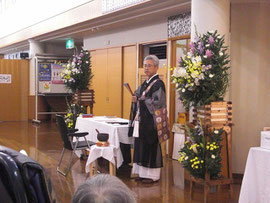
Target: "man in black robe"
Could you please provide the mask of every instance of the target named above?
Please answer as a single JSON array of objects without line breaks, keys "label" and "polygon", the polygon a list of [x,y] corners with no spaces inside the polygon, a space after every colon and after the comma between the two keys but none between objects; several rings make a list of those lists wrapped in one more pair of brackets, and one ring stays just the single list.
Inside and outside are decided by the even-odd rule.
[{"label": "man in black robe", "polygon": [[[138,118],[139,122],[139,126],[137,129],[135,126],[134,131],[139,132],[135,136],[134,150],[133,165],[132,174],[138,174],[140,180],[145,183],[149,183],[154,182],[159,180],[160,178],[161,169],[163,165],[161,147],[158,138],[157,133],[157,129],[154,117],[154,110],[161,108],[166,106],[166,101],[165,86],[162,80],[160,80],[157,71],[159,66],[159,62],[158,58],[154,55],[150,55],[144,58],[144,71],[148,78],[136,91],[134,96],[132,98],[132,102],[136,103],[140,107],[136,110],[139,111]],[[148,87],[149,91],[145,94],[145,98],[142,98],[143,92],[147,90]],[[150,90],[148,86],[151,86]]]}]

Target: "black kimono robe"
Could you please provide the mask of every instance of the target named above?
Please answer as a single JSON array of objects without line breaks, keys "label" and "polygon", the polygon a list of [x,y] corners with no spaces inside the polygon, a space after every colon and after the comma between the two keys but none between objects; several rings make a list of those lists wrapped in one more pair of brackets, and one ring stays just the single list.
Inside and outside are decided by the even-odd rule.
[{"label": "black kimono robe", "polygon": [[166,106],[166,101],[165,86],[162,80],[160,80],[158,75],[156,75],[148,82],[146,81],[136,90],[135,94],[139,99],[142,94],[152,82],[156,79],[158,79],[154,84],[146,95],[146,99],[140,102],[140,110],[139,133],[139,137],[135,138],[134,149],[134,157],[133,162],[140,166],[151,168],[161,168],[163,165],[161,147],[159,143],[157,134],[156,125],[154,118],[154,109],[157,109]]}]

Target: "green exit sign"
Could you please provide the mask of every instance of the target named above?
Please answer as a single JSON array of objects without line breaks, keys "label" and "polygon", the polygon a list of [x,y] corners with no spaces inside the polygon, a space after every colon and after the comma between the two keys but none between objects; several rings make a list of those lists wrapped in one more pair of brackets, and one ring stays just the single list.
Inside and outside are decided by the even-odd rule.
[{"label": "green exit sign", "polygon": [[70,49],[74,48],[74,40],[72,39],[70,39],[66,41],[66,49]]}]

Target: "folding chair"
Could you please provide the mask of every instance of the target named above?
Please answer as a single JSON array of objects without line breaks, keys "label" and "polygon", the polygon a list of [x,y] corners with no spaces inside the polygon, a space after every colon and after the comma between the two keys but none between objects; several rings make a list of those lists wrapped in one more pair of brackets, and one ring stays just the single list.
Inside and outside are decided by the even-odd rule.
[{"label": "folding chair", "polygon": [[[57,171],[61,174],[65,176],[67,176],[68,172],[70,171],[72,160],[74,156],[76,150],[82,150],[89,149],[90,151],[90,146],[94,145],[96,143],[87,140],[85,136],[88,135],[88,132],[76,132],[79,130],[75,129],[71,130],[68,129],[63,116],[61,115],[56,115],[56,119],[58,127],[63,143],[63,148],[59,162],[57,167]],[[70,159],[68,165],[66,172],[61,171],[60,168],[64,153],[66,149],[72,151],[72,154]],[[76,142],[73,142],[72,140],[74,136],[76,138]],[[84,141],[79,141],[79,138],[84,138]]]}]

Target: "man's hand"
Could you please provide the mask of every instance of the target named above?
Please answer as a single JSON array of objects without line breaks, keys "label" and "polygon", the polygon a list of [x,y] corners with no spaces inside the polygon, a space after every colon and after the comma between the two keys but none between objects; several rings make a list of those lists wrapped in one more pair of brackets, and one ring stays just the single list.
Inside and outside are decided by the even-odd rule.
[{"label": "man's hand", "polygon": [[137,97],[136,96],[132,96],[132,102],[135,103],[137,102]]}]

